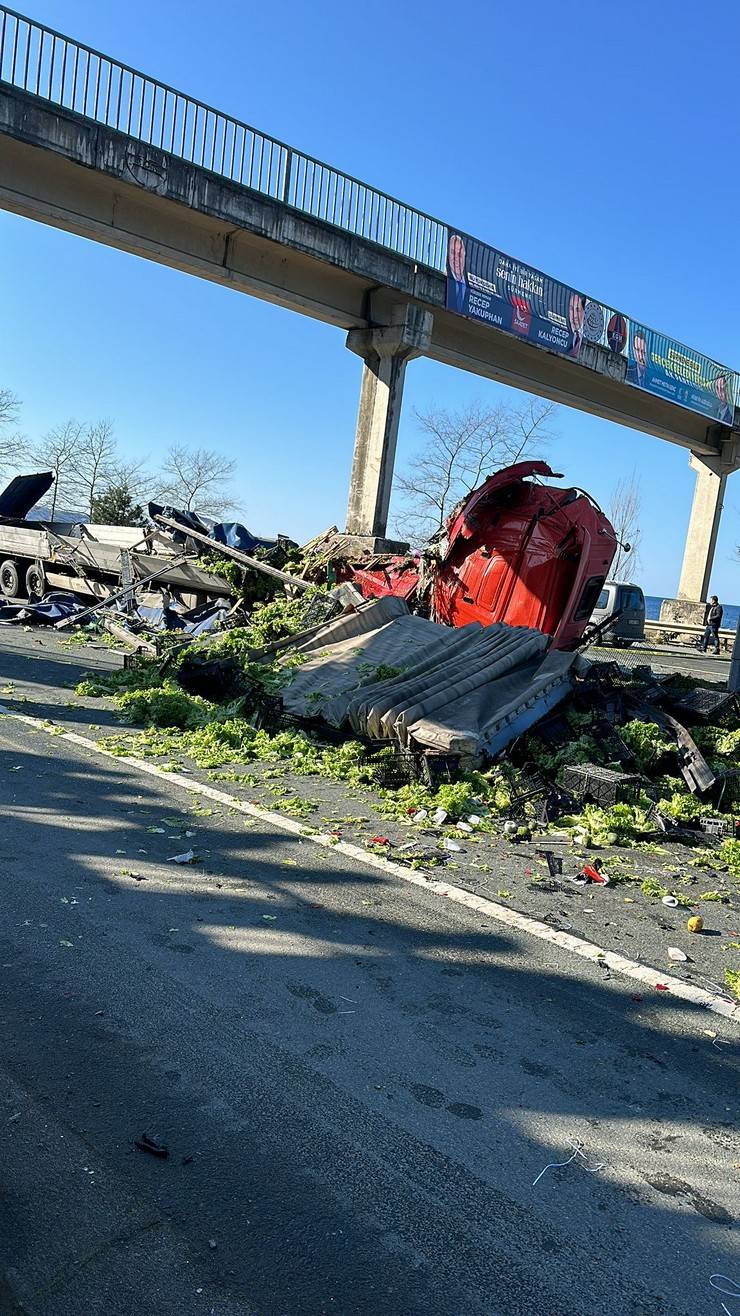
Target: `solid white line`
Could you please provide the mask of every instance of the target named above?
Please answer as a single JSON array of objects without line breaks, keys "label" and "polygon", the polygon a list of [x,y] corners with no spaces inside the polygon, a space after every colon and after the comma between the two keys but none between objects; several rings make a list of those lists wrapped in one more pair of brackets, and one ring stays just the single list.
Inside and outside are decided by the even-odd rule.
[{"label": "solid white line", "polygon": [[666,985],[671,995],[740,1023],[740,1005],[716,996],[706,990],[550,926],[489,899],[407,868],[346,841],[332,839],[329,835],[313,833],[298,821],[242,800],[226,792],[174,772],[168,772],[148,761],[129,756],[115,755],[91,739],[46,723],[32,716],[18,713],[0,705],[0,713],[41,731],[51,734],[181,788],[229,807],[323,848],[338,852],[349,858],[452,901],[479,914],[589,960],[656,990],[658,984]]}]

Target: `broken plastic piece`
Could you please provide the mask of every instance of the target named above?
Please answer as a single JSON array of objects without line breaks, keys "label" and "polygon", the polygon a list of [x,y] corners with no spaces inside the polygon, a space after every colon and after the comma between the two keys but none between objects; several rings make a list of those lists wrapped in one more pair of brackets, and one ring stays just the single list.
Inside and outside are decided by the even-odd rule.
[{"label": "broken plastic piece", "polygon": [[562,875],[562,856],[556,856],[551,850],[538,850],[535,852],[538,858],[545,858],[548,867],[549,875],[552,877]]},{"label": "broken plastic piece", "polygon": [[196,857],[192,849],[191,849],[181,854],[169,857],[168,862],[173,862],[182,865],[193,863]]},{"label": "broken plastic piece", "polygon": [[672,907],[677,907],[679,902],[678,902],[677,898],[671,895],[667,895],[662,898],[662,903],[667,906]]},{"label": "broken plastic piece", "polygon": [[589,881],[604,885],[608,885],[610,880],[607,874],[601,870],[601,861],[597,859],[593,864],[585,864],[583,870],[583,874]]},{"label": "broken plastic piece", "polygon": [[140,1138],[134,1140],[136,1147],[159,1158],[167,1158],[169,1155],[169,1149],[165,1144],[143,1132]]},{"label": "broken plastic piece", "polygon": [[685,962],[688,960],[688,956],[680,948],[674,947],[668,947],[668,955],[670,959],[679,962]]}]

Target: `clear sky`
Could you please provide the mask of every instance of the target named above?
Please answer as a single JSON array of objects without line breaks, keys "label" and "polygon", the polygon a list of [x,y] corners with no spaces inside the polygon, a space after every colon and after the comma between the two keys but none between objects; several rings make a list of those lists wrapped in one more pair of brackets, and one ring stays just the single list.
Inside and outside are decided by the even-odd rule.
[{"label": "clear sky", "polygon": [[[127,0],[127,4],[69,0],[17,0],[24,12],[255,125],[481,238],[738,369],[737,108],[733,60],[740,41],[740,9],[735,0],[669,4],[477,0],[459,8],[433,0],[377,0],[370,6],[327,0],[259,5],[227,0],[208,6],[188,0]],[[23,429],[36,436],[63,419],[110,417],[126,452],[155,458],[174,440],[207,444],[236,456],[243,520],[257,532],[285,531],[300,539],[344,519],[361,362],[345,349],[341,330],[15,216],[0,212],[3,348],[0,382],[23,398]],[[616,479],[635,470],[643,487],[642,582],[647,593],[675,593],[693,485],[687,452],[657,439],[561,407],[549,459],[572,481],[606,504]],[[408,366],[398,464],[409,462],[418,439],[413,408],[520,400],[520,394],[421,359]],[[740,601],[740,564],[732,559],[740,536],[740,473],[730,480],[712,587],[727,601]]]}]

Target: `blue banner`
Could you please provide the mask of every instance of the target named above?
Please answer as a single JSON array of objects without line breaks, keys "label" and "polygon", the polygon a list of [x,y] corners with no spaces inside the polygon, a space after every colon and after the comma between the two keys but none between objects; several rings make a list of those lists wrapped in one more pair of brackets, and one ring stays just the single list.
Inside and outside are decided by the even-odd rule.
[{"label": "blue banner", "polygon": [[697,352],[663,335],[630,321],[628,364],[626,382],[711,418],[719,424],[733,425],[736,377],[735,373]]},{"label": "blue banner", "polygon": [[578,360],[585,343],[596,344],[616,355],[627,356],[626,383],[709,417],[719,424],[732,425],[736,400],[740,403],[740,376],[699,353],[630,320],[622,314],[467,235],[450,231],[448,240],[446,295],[447,309],[488,324],[548,350]]},{"label": "blue banner", "polygon": [[485,322],[557,353],[577,359],[584,342],[596,343],[618,354],[623,354],[627,343],[628,327],[625,317],[598,302],[489,246],[465,235],[450,232],[447,257],[447,309]]}]

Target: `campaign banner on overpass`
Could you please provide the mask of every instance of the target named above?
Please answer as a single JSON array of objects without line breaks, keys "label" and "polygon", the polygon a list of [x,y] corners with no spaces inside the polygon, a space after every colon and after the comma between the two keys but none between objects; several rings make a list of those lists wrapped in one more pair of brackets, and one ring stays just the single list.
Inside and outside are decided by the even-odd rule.
[{"label": "campaign banner on overpass", "polygon": [[553,351],[577,360],[584,342],[596,343],[622,356],[627,349],[628,325],[623,315],[497,250],[466,235],[451,232],[448,240],[446,305],[448,309],[489,324]]},{"label": "campaign banner on overpass", "polygon": [[628,364],[626,382],[711,418],[719,424],[732,425],[736,400],[737,376],[733,371],[667,337],[630,320],[629,326]]},{"label": "campaign banner on overpass", "polygon": [[448,238],[446,296],[446,308],[578,361],[585,343],[593,343],[627,359],[626,383],[709,417],[717,423],[732,426],[736,402],[740,406],[740,376],[690,348],[628,319],[622,314],[467,235],[451,231]]}]

